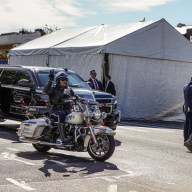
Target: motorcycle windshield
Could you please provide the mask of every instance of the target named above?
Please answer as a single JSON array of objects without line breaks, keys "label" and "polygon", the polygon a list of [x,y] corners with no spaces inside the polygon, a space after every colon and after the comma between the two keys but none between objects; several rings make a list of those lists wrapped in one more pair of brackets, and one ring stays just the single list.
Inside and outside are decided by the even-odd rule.
[{"label": "motorcycle windshield", "polygon": [[[68,86],[74,88],[80,88],[84,89],[91,90],[90,86],[78,75],[76,73],[68,72],[70,71],[66,72],[68,76]],[[46,70],[39,70],[36,72],[39,79],[39,84],[40,82],[41,87],[44,87],[47,83],[49,79],[50,67],[49,71],[48,69]],[[59,69],[54,69],[54,75],[55,77],[57,73],[64,70]]]},{"label": "motorcycle windshield", "polygon": [[85,90],[79,89],[73,89],[76,95],[77,95],[81,98],[87,101],[92,102],[96,102],[95,96],[94,96],[93,92],[92,92],[88,90],[87,90],[83,89]]}]

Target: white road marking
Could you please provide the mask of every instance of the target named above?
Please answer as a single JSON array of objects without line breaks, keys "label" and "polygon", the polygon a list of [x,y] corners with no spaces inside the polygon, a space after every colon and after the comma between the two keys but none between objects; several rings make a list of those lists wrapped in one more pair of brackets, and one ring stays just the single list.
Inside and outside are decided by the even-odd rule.
[{"label": "white road marking", "polygon": [[171,185],[176,185],[176,183],[169,182],[166,184]]},{"label": "white road marking", "polygon": [[165,132],[172,133],[176,131],[182,131],[184,130],[177,129],[163,128],[158,128],[154,127],[156,128],[142,127],[135,127],[127,125],[127,127],[122,126],[118,126],[117,130],[119,127],[119,129],[123,129],[128,131],[129,130],[139,131],[144,132],[156,131]]},{"label": "white road marking", "polygon": [[135,172],[135,173],[131,171],[129,171],[128,174],[117,176],[111,176],[117,179],[120,179],[124,177],[131,177],[135,176],[142,175],[142,172],[139,172],[139,174]]},{"label": "white road marking", "polygon": [[126,131],[115,130],[117,131],[114,132],[118,132],[117,133],[119,132],[122,133]]},{"label": "white road marking", "polygon": [[117,185],[115,183],[114,185],[110,185],[108,188],[108,192],[117,192]]},{"label": "white road marking", "polygon": [[121,151],[125,151],[128,152],[128,150],[120,148],[115,148]]},{"label": "white road marking", "polygon": [[108,177],[101,177],[102,179],[109,182],[113,182],[113,183],[117,181],[114,179],[112,179]]},{"label": "white road marking", "polygon": [[12,143],[12,141],[6,139],[0,138],[0,142],[5,143]]},{"label": "white road marking", "polygon": [[[66,163],[65,163],[53,160],[49,160],[49,162],[52,162],[60,165],[65,166],[68,164]],[[67,161],[66,159],[65,161]]]},{"label": "white road marking", "polygon": [[22,160],[18,159],[16,159],[16,155],[15,154],[11,154],[8,152],[3,152],[2,154],[1,152],[1,157],[2,155],[4,159],[8,160],[12,160],[16,161],[21,162],[28,165],[33,165],[34,167],[35,164]]},{"label": "white road marking", "polygon": [[131,127],[126,127],[128,128],[122,127],[118,127],[121,129],[122,129],[129,131],[133,131],[144,132],[148,132],[150,131],[142,129]]},{"label": "white road marking", "polygon": [[16,180],[15,180],[11,178],[6,178],[6,180],[16,185],[17,186],[18,186],[29,191],[35,190],[36,189],[32,188],[27,184],[23,181],[21,183]]},{"label": "white road marking", "polygon": [[13,154],[8,153],[10,152],[4,152],[0,154],[2,155],[1,156],[5,159],[9,160],[13,160],[15,157],[15,155]]},{"label": "white road marking", "polygon": [[[170,159],[162,157],[149,154],[145,154],[147,153],[141,155],[148,156],[154,158],[165,160],[173,162],[178,162],[176,160],[172,159]],[[116,150],[124,151],[129,152],[129,150],[124,149],[117,147],[116,146]],[[184,162],[179,162],[183,164],[189,164],[186,162],[187,163]]]},{"label": "white road marking", "polygon": [[[130,183],[137,186],[142,187],[142,189],[145,188],[149,189],[153,191],[162,192],[166,192],[161,190],[160,190],[150,187],[146,185],[141,184],[134,182],[129,181],[123,178],[123,177],[127,177],[130,175],[128,174],[124,175],[118,176],[107,176],[104,178],[107,178],[111,177],[109,178],[120,179],[122,181],[127,182],[125,183]],[[99,179],[103,179],[104,177],[96,177],[84,176],[83,178],[73,179],[73,182],[79,181],[79,182],[92,180]],[[110,187],[108,187],[108,191],[107,192],[117,192],[117,190],[115,191],[109,191],[110,190],[114,190],[117,188],[114,186]],[[55,181],[47,181],[50,183],[55,183]],[[68,180],[63,180],[63,182],[68,182]],[[35,184],[41,183],[43,182],[35,182]]]},{"label": "white road marking", "polygon": [[176,130],[170,130],[159,128],[143,128],[148,130],[151,131],[158,131],[163,132],[172,133]]},{"label": "white road marking", "polygon": [[21,162],[27,165],[33,165],[34,167],[35,164],[25,161],[18,159],[13,159],[16,161]]},{"label": "white road marking", "polygon": [[19,151],[19,150],[12,148],[7,147],[6,149],[13,151]]},{"label": "white road marking", "polygon": [[32,146],[32,143],[20,143],[24,145],[28,145]]},{"label": "white road marking", "polygon": [[[95,173],[91,174],[95,177],[92,178],[103,178],[101,179],[108,177],[109,173],[108,172],[108,176],[106,173]],[[91,176],[89,175],[85,176],[83,177],[85,178],[89,178]]]},{"label": "white road marking", "polygon": [[126,180],[121,178],[121,180],[126,182],[129,183],[130,183],[143,188],[143,187],[151,190],[161,192],[165,192],[165,191],[153,188],[154,187],[150,187],[146,185],[141,184],[134,182]]}]

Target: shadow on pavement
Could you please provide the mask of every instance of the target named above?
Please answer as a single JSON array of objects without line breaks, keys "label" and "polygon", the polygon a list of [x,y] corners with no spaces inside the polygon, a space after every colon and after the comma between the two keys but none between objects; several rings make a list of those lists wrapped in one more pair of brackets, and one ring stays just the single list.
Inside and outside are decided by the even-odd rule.
[{"label": "shadow on pavement", "polygon": [[119,126],[133,126],[137,127],[154,128],[161,128],[178,129],[183,129],[184,125],[184,122],[173,122],[157,121],[140,121],[128,120],[124,120],[119,123]]},{"label": "shadow on pavement", "polygon": [[62,173],[64,178],[65,177],[69,177],[76,173],[83,177],[93,174],[97,173],[102,172],[105,170],[119,170],[116,165],[106,162],[102,162],[94,161],[93,159],[84,157],[79,157],[75,156],[78,153],[74,152],[74,156],[68,155],[48,152],[46,153],[41,153],[36,151],[34,152],[20,152],[16,153],[17,156],[23,158],[33,160],[33,161],[38,160],[44,160],[44,165],[40,168],[38,169],[43,173],[45,177],[50,177],[51,175],[50,169],[51,170],[55,172]]},{"label": "shadow on pavement", "polygon": [[115,145],[116,147],[120,146],[122,142],[116,139],[115,140]]},{"label": "shadow on pavement", "polygon": [[13,143],[18,143],[19,142],[20,144],[19,138],[16,133],[16,130],[14,129],[8,129],[5,127],[0,127],[0,138],[13,141]]}]

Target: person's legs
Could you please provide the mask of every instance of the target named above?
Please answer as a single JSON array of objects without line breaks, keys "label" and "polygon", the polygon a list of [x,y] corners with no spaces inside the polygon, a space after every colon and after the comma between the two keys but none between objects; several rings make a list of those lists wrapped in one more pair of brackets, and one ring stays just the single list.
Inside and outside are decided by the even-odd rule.
[{"label": "person's legs", "polygon": [[58,123],[58,129],[60,134],[60,138],[63,142],[65,139],[65,135],[64,126],[66,114],[62,109],[55,109],[52,114],[54,117],[55,115],[55,121],[59,122]]},{"label": "person's legs", "polygon": [[53,115],[56,117],[57,117],[58,124],[59,123],[63,123],[64,125],[65,121],[65,120],[67,113],[61,109],[57,109],[53,111],[52,114]]},{"label": "person's legs", "polygon": [[186,146],[191,152],[192,150],[192,112],[189,112],[187,116],[188,122],[189,124],[188,128],[188,132],[186,128],[186,133],[188,136],[188,137],[187,141],[184,142],[184,146]]},{"label": "person's legs", "polygon": [[189,116],[188,118],[189,114],[187,112],[186,117],[186,118],[184,126],[183,134],[184,138],[184,142],[188,140],[189,136]]},{"label": "person's legs", "polygon": [[189,112],[188,114],[189,124],[188,135],[190,138],[190,136],[192,132],[192,112]]}]

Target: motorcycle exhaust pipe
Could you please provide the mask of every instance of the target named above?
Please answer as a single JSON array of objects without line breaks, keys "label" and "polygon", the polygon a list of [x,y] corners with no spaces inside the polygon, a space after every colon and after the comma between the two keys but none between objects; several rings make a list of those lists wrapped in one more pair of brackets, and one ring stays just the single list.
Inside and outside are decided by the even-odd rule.
[{"label": "motorcycle exhaust pipe", "polygon": [[39,141],[32,139],[23,137],[19,137],[19,140],[22,142],[32,143],[36,144],[40,142]]},{"label": "motorcycle exhaust pipe", "polygon": [[56,146],[61,146],[62,144],[63,143],[59,144],[61,143],[55,143],[40,141],[36,140],[22,137],[19,137],[19,139],[21,142],[25,142],[30,143],[43,145]]}]

